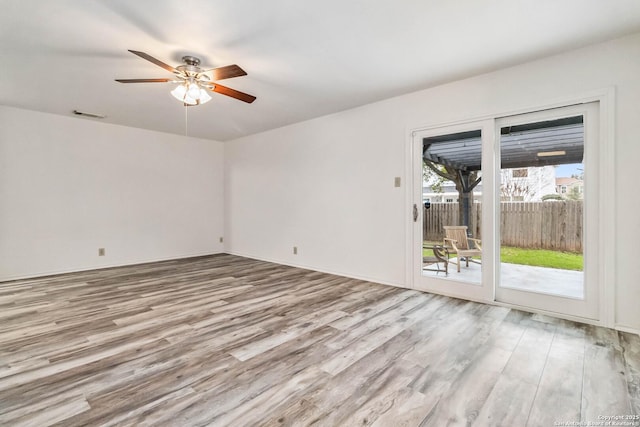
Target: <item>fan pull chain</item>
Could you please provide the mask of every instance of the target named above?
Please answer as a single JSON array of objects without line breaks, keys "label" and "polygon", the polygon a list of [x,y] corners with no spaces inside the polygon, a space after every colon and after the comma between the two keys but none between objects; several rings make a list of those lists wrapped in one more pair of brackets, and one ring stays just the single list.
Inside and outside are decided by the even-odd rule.
[{"label": "fan pull chain", "polygon": [[185,136],[188,136],[188,107],[185,103],[184,105],[185,115]]}]

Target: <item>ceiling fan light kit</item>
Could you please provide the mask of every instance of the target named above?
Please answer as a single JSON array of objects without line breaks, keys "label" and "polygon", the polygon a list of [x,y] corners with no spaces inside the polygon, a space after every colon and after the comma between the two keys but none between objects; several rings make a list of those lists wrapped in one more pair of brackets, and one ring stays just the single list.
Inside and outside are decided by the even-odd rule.
[{"label": "ceiling fan light kit", "polygon": [[205,89],[201,88],[196,82],[190,83],[184,83],[179,85],[169,93],[174,97],[185,104],[190,105],[200,105],[206,103],[212,99]]},{"label": "ceiling fan light kit", "polygon": [[256,98],[251,95],[214,83],[214,81],[247,75],[244,70],[235,64],[206,70],[200,68],[200,58],[185,55],[182,59],[184,64],[175,68],[143,52],[128,50],[132,53],[174,74],[177,80],[173,80],[166,78],[134,79],[115,79],[121,83],[178,83],[179,85],[171,91],[171,95],[188,106],[200,105],[210,101],[211,97],[206,90],[219,93],[251,104]]}]

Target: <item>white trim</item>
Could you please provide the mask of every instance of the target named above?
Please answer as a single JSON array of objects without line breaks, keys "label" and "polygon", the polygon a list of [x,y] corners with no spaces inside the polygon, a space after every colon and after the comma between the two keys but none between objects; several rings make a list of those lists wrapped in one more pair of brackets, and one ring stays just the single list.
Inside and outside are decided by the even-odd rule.
[{"label": "white trim", "polygon": [[616,318],[615,305],[616,274],[615,267],[616,252],[614,239],[611,237],[616,235],[615,216],[615,205],[617,186],[615,179],[615,88],[611,87],[602,94],[598,100],[600,104],[600,168],[600,185],[608,191],[601,191],[600,198],[600,235],[604,236],[600,242],[601,265],[600,276],[601,284],[600,288],[601,292],[600,298],[601,302],[601,319],[606,327],[614,327]]},{"label": "white trim", "polygon": [[[504,117],[495,120],[496,135],[499,135],[499,129],[505,126],[517,125],[579,115],[583,115],[585,119],[584,132],[585,136],[584,147],[585,180],[587,192],[584,203],[584,258],[585,262],[584,283],[585,294],[583,299],[571,299],[499,286],[496,289],[496,300],[543,310],[600,321],[602,316],[600,297],[603,284],[600,278],[600,259],[606,254],[600,254],[601,246],[601,218],[598,211],[600,196],[606,189],[601,186],[600,179],[601,173],[600,168],[601,160],[599,154],[600,146],[600,102],[591,102]],[[500,137],[496,139],[496,156],[500,155],[499,151]],[[495,258],[495,269],[500,268],[499,258]],[[499,239],[497,232],[493,237]]]},{"label": "white trim", "polygon": [[[544,103],[533,104],[527,108],[522,107],[513,109],[501,110],[486,114],[473,116],[445,122],[439,122],[427,124],[416,124],[408,127],[410,136],[414,133],[452,126],[464,125],[465,123],[499,119],[505,117],[558,108],[574,105],[597,101],[601,102],[608,98],[610,102],[614,100],[615,86],[606,87],[564,97],[557,98]],[[614,120],[610,124],[615,125]]]},{"label": "white trim", "polygon": [[188,254],[184,254],[160,258],[144,259],[123,263],[116,263],[87,267],[87,266],[71,268],[60,270],[51,270],[24,275],[0,277],[0,288],[3,282],[7,282],[21,280],[42,278],[44,277],[51,276],[100,270],[107,269],[140,265],[153,263],[199,257],[216,255],[226,253],[223,251],[219,251],[217,252],[199,252]]},{"label": "white trim", "polygon": [[[425,292],[444,296],[452,298],[503,307],[557,318],[598,326],[606,326],[603,322],[590,319],[566,315],[549,311],[542,310],[489,300],[474,298],[470,298],[451,292],[435,292],[417,289],[406,284],[405,285],[382,281],[362,276],[341,273],[329,270],[318,269],[313,267],[285,262],[278,260],[232,252],[224,252],[228,254],[267,262],[271,262],[292,267],[306,269],[323,273],[335,275],[351,279],[360,280],[372,283],[403,289],[415,290],[417,292]],[[620,325],[615,325],[615,329],[626,332],[640,334],[640,330]]]},{"label": "white trim", "polygon": [[535,314],[539,314],[556,318],[563,319],[575,322],[597,326],[606,326],[603,322],[598,320],[576,316],[567,315],[567,314],[544,310],[520,305],[497,301],[492,302],[493,306],[494,305]]},{"label": "white trim", "polygon": [[640,335],[640,329],[629,327],[622,325],[618,325],[616,324],[613,328],[619,331]]},{"label": "white trim", "polygon": [[[405,286],[409,288],[413,288],[413,220],[412,214],[413,208],[414,177],[413,162],[414,156],[413,143],[414,131],[408,131],[406,140],[405,155],[405,198],[404,202],[405,208],[405,280]],[[419,190],[422,191],[422,185]]]},{"label": "white trim", "polygon": [[[500,202],[501,198],[500,185],[499,159],[496,154],[497,149],[496,145],[500,133],[496,133],[495,119],[492,119],[487,131],[488,134],[486,139],[483,138],[482,150],[481,154],[483,189],[487,187],[488,191],[482,191],[482,214],[481,223],[483,240],[482,249],[485,253],[490,254],[489,259],[500,260],[500,248],[499,239],[497,245],[494,238],[485,239],[485,236],[495,236],[499,226],[500,216]],[[487,283],[488,291],[487,296],[494,303],[496,299],[496,284],[499,280],[500,269],[496,269],[496,262],[483,262],[482,269],[482,279],[483,283]],[[493,172],[497,170],[497,174]]]},{"label": "white trim", "polygon": [[411,288],[402,284],[390,282],[367,276],[356,275],[339,271],[328,269],[319,268],[314,265],[308,265],[301,263],[294,263],[287,261],[273,258],[257,256],[241,252],[233,251],[227,251],[226,254],[262,261],[268,262],[291,267],[339,276],[351,279],[359,280],[367,282],[380,284],[399,288],[410,289]]},{"label": "white trim", "polygon": [[494,301],[486,299],[478,298],[471,296],[460,294],[446,290],[435,292],[437,291],[425,290],[421,289],[419,285],[417,288],[410,288],[418,292],[429,293],[431,294],[444,296],[450,298],[457,299],[491,305],[497,305]]},{"label": "white trim", "polygon": [[[422,244],[417,245],[422,239],[422,225],[423,209],[418,209],[418,220],[415,224],[412,217],[410,222],[411,228],[411,233],[408,245],[410,257],[407,262],[411,271],[410,284],[413,289],[477,301],[487,302],[491,301],[492,294],[493,272],[492,268],[482,268],[482,277],[478,283],[470,283],[458,281],[451,277],[422,276]],[[481,130],[483,149],[493,143],[493,120],[482,120],[484,121],[466,122],[448,126],[440,126],[422,130],[412,131],[410,135],[411,152],[414,156],[411,162],[412,172],[410,181],[412,186],[411,199],[411,205],[415,204],[422,207],[422,148],[422,138],[467,131]],[[483,200],[494,195],[482,193]],[[485,224],[483,223],[483,235],[485,232]],[[482,162],[486,160],[483,154]]]},{"label": "white trim", "polygon": [[[601,239],[600,254],[608,255],[603,259],[600,271],[600,322],[591,319],[573,318],[539,310],[537,312],[571,320],[609,327],[616,327],[615,322],[616,315],[615,310],[615,245],[610,236],[615,236],[615,215],[614,206],[616,187],[614,171],[615,149],[615,85],[571,95],[559,97],[545,102],[535,103],[525,107],[495,111],[488,114],[464,117],[458,120],[427,124],[422,123],[408,126],[406,149],[406,165],[407,187],[415,186],[413,175],[413,137],[416,133],[441,128],[451,127],[486,120],[496,120],[503,117],[591,102],[600,102],[600,145],[602,188],[614,189],[609,192],[604,192],[600,212],[600,235],[605,237]],[[407,287],[415,288],[413,269],[414,257],[413,232],[407,231],[405,249],[405,274]],[[405,204],[408,208],[406,218],[407,230],[412,230],[411,210],[414,188],[408,188]],[[497,280],[499,272],[495,271],[493,280]],[[494,259],[499,259],[498,255],[494,254]],[[515,306],[511,308],[523,309]],[[495,247],[494,252],[500,249]]]}]

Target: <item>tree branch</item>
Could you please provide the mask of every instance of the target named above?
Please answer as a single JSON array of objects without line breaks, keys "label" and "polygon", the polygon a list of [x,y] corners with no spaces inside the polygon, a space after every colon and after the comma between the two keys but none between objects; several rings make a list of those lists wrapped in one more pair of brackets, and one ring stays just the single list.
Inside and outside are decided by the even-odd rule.
[{"label": "tree branch", "polygon": [[435,173],[439,176],[447,180],[456,182],[457,177],[455,173],[453,174],[449,173],[446,169],[443,171],[438,168],[437,167],[435,163],[429,160],[425,159],[423,159],[425,164]]}]

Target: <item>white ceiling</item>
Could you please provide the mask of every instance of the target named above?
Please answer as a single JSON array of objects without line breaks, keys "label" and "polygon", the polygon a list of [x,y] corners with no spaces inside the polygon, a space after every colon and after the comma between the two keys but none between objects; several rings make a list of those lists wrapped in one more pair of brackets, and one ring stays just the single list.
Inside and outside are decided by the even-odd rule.
[{"label": "white ceiling", "polygon": [[185,53],[201,57],[204,68],[239,64],[249,75],[226,80],[222,84],[258,97],[252,105],[216,93],[208,104],[188,109],[188,135],[224,141],[316,117],[628,34],[640,31],[640,0],[269,0],[2,0],[0,7],[0,104],[71,116],[73,109],[106,115],[105,122],[185,135],[185,108],[168,93],[173,86],[169,83],[123,84],[113,81],[117,78],[169,78],[172,74],[126,51],[140,50],[176,67]]}]

